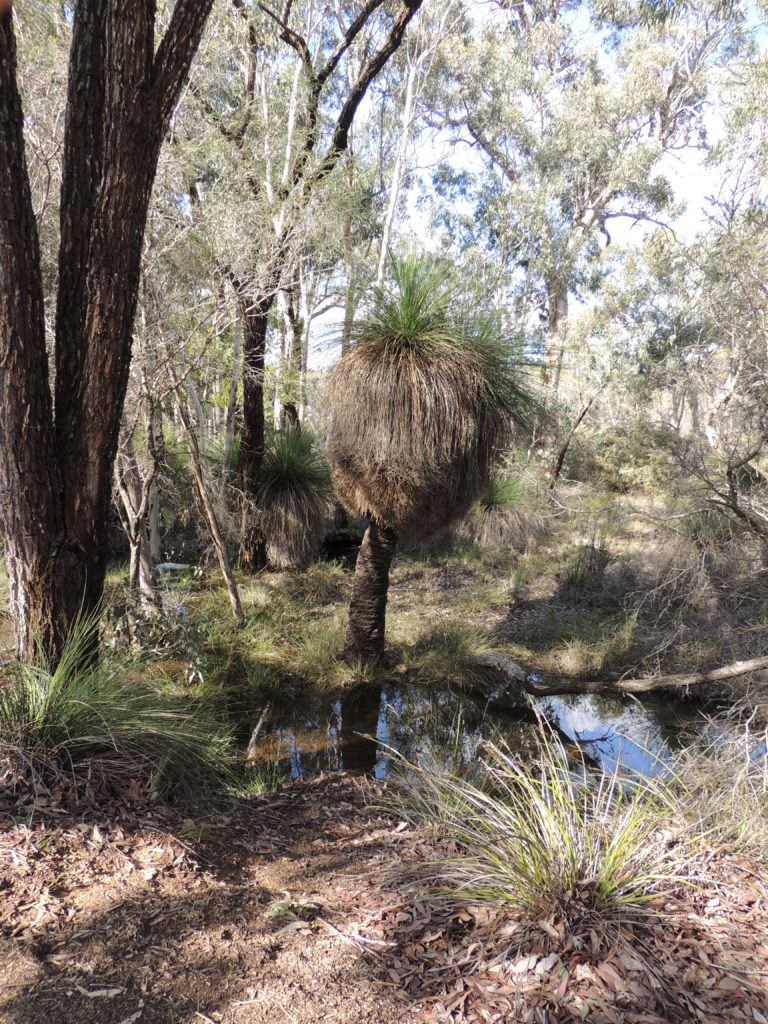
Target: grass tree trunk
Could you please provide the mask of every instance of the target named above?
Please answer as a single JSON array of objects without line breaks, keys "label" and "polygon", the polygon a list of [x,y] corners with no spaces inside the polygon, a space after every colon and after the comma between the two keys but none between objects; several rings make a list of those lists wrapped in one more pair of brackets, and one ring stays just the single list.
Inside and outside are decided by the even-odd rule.
[{"label": "grass tree trunk", "polygon": [[394,531],[371,520],[365,534],[357,557],[348,625],[345,639],[344,652],[346,656],[359,656],[372,660],[380,658],[384,652],[385,634],[385,620],[389,581],[389,574],[397,543],[397,535]]}]

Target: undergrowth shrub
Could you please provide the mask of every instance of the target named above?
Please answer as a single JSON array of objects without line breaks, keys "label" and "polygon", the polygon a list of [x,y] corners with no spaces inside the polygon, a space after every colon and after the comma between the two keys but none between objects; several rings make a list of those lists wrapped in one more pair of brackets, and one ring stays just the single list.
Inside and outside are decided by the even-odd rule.
[{"label": "undergrowth shrub", "polygon": [[507,748],[488,743],[470,778],[433,764],[409,768],[406,776],[408,812],[414,820],[436,828],[438,836],[457,847],[456,853],[434,861],[430,876],[439,893],[450,899],[485,901],[508,906],[533,918],[554,915],[575,927],[587,921],[609,921],[643,911],[647,904],[670,892],[680,880],[684,846],[671,846],[662,828],[676,810],[671,792],[660,782],[639,778],[625,779],[613,772],[590,770],[583,761],[573,764],[560,739],[545,730],[534,760],[522,759]]},{"label": "undergrowth shrub", "polygon": [[262,515],[267,539],[267,552],[270,565],[279,569],[304,567],[310,563],[319,550],[331,506],[329,472],[311,432],[295,427],[287,427],[272,436],[265,452],[260,477],[257,505]]},{"label": "undergrowth shrub", "polygon": [[542,542],[547,533],[547,520],[540,511],[532,507],[532,499],[526,500],[526,484],[519,478],[505,477],[497,473],[491,475],[486,487],[457,528],[457,536],[484,547],[507,546],[521,552],[532,550]]},{"label": "undergrowth shrub", "polygon": [[210,708],[173,698],[145,686],[129,685],[121,681],[119,667],[109,670],[86,660],[98,631],[98,622],[89,622],[72,630],[58,667],[19,665],[0,688],[0,768],[9,787],[21,789],[70,780],[97,779],[108,792],[137,781],[162,795],[198,796],[225,780],[230,766],[228,738]]}]

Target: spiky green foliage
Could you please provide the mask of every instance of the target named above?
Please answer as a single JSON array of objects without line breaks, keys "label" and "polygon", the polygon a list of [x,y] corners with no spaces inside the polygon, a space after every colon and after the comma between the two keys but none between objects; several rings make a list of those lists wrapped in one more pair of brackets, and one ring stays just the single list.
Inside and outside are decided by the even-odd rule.
[{"label": "spiky green foliage", "polygon": [[369,311],[353,326],[353,346],[331,374],[332,417],[328,445],[337,492],[352,513],[371,517],[409,538],[427,538],[463,514],[485,486],[494,454],[519,430],[527,429],[535,406],[522,371],[495,318],[474,313],[469,304],[455,299],[457,285],[441,265],[414,255],[392,262],[392,283],[375,291]]},{"label": "spiky green foliage", "polygon": [[521,500],[525,489],[523,481],[518,478],[505,477],[498,473],[492,473],[488,482],[478,499],[477,504],[484,512],[499,511],[506,511],[518,504]]},{"label": "spiky green foliage", "polygon": [[459,535],[483,547],[506,546],[521,551],[533,550],[547,532],[547,523],[543,513],[524,505],[525,485],[522,480],[492,473],[486,486],[460,525],[458,531]]},{"label": "spiky green foliage", "polygon": [[0,757],[13,782],[49,780],[65,775],[99,777],[109,788],[133,780],[144,780],[160,793],[196,796],[228,776],[228,739],[218,723],[204,708],[143,688],[122,684],[117,671],[108,671],[88,659],[98,632],[98,622],[93,620],[77,625],[70,634],[55,670],[43,664],[19,666],[10,680],[0,690]]},{"label": "spiky green foliage", "polygon": [[507,749],[487,743],[483,757],[470,779],[431,763],[409,773],[410,806],[415,819],[435,826],[461,848],[462,855],[435,863],[433,878],[445,896],[507,904],[528,915],[557,915],[575,925],[587,917],[606,920],[641,911],[645,904],[671,888],[678,879],[681,851],[668,848],[660,825],[669,821],[672,798],[661,783],[635,778],[630,785],[616,773],[590,771],[584,763],[573,765],[559,738],[544,731],[537,759],[524,761]]},{"label": "spiky green foliage", "polygon": [[329,476],[327,466],[319,452],[312,432],[293,427],[287,427],[272,436],[267,447],[261,472],[257,503],[264,517],[264,525],[268,543],[268,556],[270,564],[276,568],[298,568],[308,565],[316,554],[322,539],[329,510]]}]

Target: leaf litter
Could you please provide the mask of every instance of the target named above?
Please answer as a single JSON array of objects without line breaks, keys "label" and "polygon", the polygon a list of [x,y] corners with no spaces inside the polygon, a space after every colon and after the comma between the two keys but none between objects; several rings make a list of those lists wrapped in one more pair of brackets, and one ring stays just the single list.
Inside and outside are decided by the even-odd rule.
[{"label": "leaf litter", "polygon": [[696,869],[707,885],[687,887],[646,916],[603,931],[586,922],[573,932],[554,917],[532,921],[479,904],[441,901],[403,884],[404,877],[435,858],[434,838],[377,809],[392,802],[385,785],[366,778],[340,774],[288,785],[273,797],[237,801],[194,818],[163,806],[118,799],[46,814],[38,807],[32,820],[0,819],[0,1023],[5,1024],[152,1024],[211,1020],[223,1024],[295,1021],[299,1024],[426,1024],[430,1022],[530,1022],[542,1024],[588,1020],[600,1024],[768,1024],[768,910],[764,872],[747,858],[714,852]]}]

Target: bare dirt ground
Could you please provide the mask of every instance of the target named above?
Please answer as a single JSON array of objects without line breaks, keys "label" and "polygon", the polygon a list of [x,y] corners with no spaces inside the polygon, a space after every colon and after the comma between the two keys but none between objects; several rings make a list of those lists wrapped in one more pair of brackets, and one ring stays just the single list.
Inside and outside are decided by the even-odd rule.
[{"label": "bare dirt ground", "polygon": [[444,904],[405,894],[400,886],[409,866],[416,867],[434,852],[426,838],[378,808],[392,799],[380,784],[345,774],[289,785],[274,797],[233,802],[215,813],[192,820],[162,808],[132,810],[128,802],[78,818],[44,807],[25,825],[6,817],[0,826],[0,1022],[11,1024],[408,1024],[443,1021],[623,1022],[768,1022],[768,906],[761,876],[747,860],[721,855],[705,865],[707,885],[685,890],[679,902],[657,907],[646,924],[622,928],[618,944],[588,926],[569,934],[559,921],[494,920],[488,908]]}]

